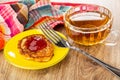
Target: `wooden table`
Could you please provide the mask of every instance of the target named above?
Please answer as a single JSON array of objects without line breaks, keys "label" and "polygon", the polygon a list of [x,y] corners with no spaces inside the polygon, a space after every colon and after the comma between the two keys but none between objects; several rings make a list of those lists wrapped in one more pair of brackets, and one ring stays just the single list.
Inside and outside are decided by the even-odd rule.
[{"label": "wooden table", "polygon": [[[26,70],[15,67],[7,62],[4,58],[3,53],[3,51],[0,51],[0,80],[119,80],[118,78],[102,67],[84,56],[85,55],[80,54],[77,52],[73,50],[70,50],[68,54],[64,60],[63,60],[59,63],[51,67],[45,69],[39,70]],[[119,37],[115,46],[109,46],[101,44],[89,47],[82,46],[74,44],[75,45],[88,52],[92,55],[107,63],[120,69],[120,37]],[[91,0],[93,1],[89,3],[98,3],[101,5],[106,5],[112,12],[114,17],[113,28],[115,30],[116,30],[120,31],[120,9],[119,11],[120,5],[120,0],[109,0],[100,2],[95,0]],[[65,27],[62,27],[58,29],[58,30],[66,35],[64,28]],[[94,2],[95,1],[97,2]]]}]

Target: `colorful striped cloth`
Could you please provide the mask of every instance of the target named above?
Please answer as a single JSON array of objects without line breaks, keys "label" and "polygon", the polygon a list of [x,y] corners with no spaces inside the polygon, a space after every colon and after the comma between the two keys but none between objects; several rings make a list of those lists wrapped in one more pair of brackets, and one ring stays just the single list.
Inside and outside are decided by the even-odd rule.
[{"label": "colorful striped cloth", "polygon": [[0,3],[0,49],[2,49],[4,45],[3,43],[4,43],[12,37],[17,34],[25,30],[30,29],[33,27],[38,27],[42,21],[47,21],[47,22],[50,26],[54,28],[55,26],[59,24],[63,24],[63,20],[62,17],[63,13],[67,10],[72,6],[77,6],[82,4],[74,3],[62,3],[50,2],[50,0],[16,0],[18,1],[14,1],[8,2]]},{"label": "colorful striped cloth", "polygon": [[[0,41],[3,41],[5,42],[15,35],[23,31],[24,30],[24,26],[27,24],[28,18],[28,10],[27,6],[21,3],[18,3],[14,4],[0,4],[0,34],[4,37],[0,38]],[[4,47],[1,46],[1,43],[3,46],[5,44],[2,44],[2,42],[0,42],[0,49]]]},{"label": "colorful striped cloth", "polygon": [[30,29],[32,27],[37,27],[39,23],[43,20],[45,20],[42,18],[48,18],[48,16],[53,17],[57,19],[59,19],[54,22],[53,21],[49,21],[50,26],[55,27],[55,25],[60,24],[64,23],[63,22],[60,18],[63,13],[62,9],[63,10],[70,8],[66,6],[66,7],[58,5],[56,6],[57,5],[52,5],[50,1],[48,0],[17,0],[19,1],[14,1],[10,2],[0,3],[0,49],[2,49],[6,41],[7,41],[12,37],[17,34],[23,31],[25,30],[23,29]]}]

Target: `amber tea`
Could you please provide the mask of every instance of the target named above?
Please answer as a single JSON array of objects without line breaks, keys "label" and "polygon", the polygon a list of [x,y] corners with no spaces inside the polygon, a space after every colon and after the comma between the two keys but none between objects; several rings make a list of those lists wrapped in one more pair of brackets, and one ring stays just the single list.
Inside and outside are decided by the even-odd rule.
[{"label": "amber tea", "polygon": [[90,10],[86,11],[88,10],[82,12],[82,11],[78,9],[82,9],[80,8],[76,7],[78,8],[76,12],[76,8],[69,10],[65,15],[65,19],[64,17],[65,23],[65,25],[66,31],[68,35],[71,39],[77,43],[84,45],[93,45],[104,41],[110,32],[112,24],[111,15],[109,11],[109,9],[108,11],[105,7],[105,10],[102,6],[102,11],[99,7],[97,10],[90,11],[92,10],[88,11]]}]

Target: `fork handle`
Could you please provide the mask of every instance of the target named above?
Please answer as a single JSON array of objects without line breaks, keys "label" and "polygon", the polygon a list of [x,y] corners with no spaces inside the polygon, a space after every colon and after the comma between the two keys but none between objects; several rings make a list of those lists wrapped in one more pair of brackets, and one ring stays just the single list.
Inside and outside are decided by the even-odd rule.
[{"label": "fork handle", "polygon": [[87,57],[94,61],[108,70],[120,78],[120,69],[114,67],[96,58],[91,55],[83,50],[81,50],[81,49],[74,46],[70,47],[70,48],[75,50],[81,53]]}]

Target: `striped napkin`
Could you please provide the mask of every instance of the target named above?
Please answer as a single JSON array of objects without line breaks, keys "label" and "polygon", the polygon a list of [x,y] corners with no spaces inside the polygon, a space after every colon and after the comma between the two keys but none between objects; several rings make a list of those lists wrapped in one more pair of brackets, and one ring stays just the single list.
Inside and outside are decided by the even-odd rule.
[{"label": "striped napkin", "polygon": [[[17,3],[15,4],[0,4],[0,48],[1,50],[4,46],[6,41],[7,41],[12,37],[17,34],[23,31],[24,30],[24,26],[27,24],[28,18],[28,10],[27,6],[21,3]],[[17,6],[19,7],[14,7]]]},{"label": "striped napkin", "polygon": [[[6,41],[7,41],[12,37],[21,32],[25,30],[30,29],[34,27],[38,27],[42,21],[46,20],[50,26],[54,28],[55,26],[59,24],[63,24],[63,20],[62,16],[64,12],[68,10],[71,6],[75,6],[80,5],[82,4],[64,3],[50,2],[50,0],[16,0],[18,1],[14,1],[8,2],[0,3],[0,49],[3,49],[4,46]],[[50,19],[48,20],[45,19]]]}]

